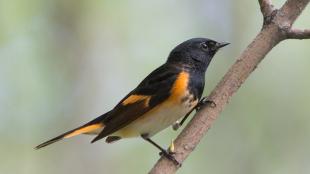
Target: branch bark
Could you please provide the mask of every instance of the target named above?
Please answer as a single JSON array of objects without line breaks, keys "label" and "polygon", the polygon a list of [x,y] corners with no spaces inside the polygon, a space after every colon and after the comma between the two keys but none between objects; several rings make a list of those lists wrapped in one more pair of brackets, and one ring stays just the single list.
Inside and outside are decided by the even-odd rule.
[{"label": "branch bark", "polygon": [[[306,39],[310,38],[309,30],[305,30],[293,29],[291,28],[294,22],[308,4],[310,0],[287,0],[283,6],[279,9],[274,9],[271,0],[259,0],[259,2],[264,19],[264,24],[261,30],[255,38],[248,46],[228,71],[208,97],[208,100],[212,101],[215,105],[207,104],[198,112],[196,114],[180,134],[175,141],[175,152],[176,150],[175,158],[182,163],[187,158],[210,128],[232,96],[244,82],[247,78],[256,68],[270,50],[280,42],[287,39]],[[152,174],[169,174],[174,173],[178,170],[179,166],[177,166],[172,162],[164,157],[162,157],[156,163],[149,173]]]},{"label": "branch bark", "polygon": [[310,39],[310,29],[305,29],[303,30],[299,29],[290,29],[287,34],[287,38],[290,39]]},{"label": "branch bark", "polygon": [[274,7],[271,1],[272,0],[259,0],[260,8],[263,15],[263,17],[265,17],[270,16],[273,11],[274,11]]}]

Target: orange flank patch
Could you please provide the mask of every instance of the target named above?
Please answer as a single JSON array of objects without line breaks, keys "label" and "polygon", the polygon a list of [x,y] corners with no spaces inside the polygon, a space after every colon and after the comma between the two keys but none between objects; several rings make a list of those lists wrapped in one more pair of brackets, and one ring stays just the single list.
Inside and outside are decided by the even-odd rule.
[{"label": "orange flank patch", "polygon": [[83,127],[74,131],[73,132],[68,134],[69,135],[64,136],[64,138],[68,138],[81,134],[88,133],[100,128],[104,127],[104,125],[100,123],[96,124],[90,125],[89,126]]},{"label": "orange flank patch", "polygon": [[151,96],[141,95],[132,95],[130,96],[121,103],[124,105],[132,104],[139,101],[145,100],[145,106],[148,106],[150,98],[151,98]]},{"label": "orange flank patch", "polygon": [[177,78],[171,90],[171,94],[170,99],[172,101],[177,101],[182,97],[183,97],[187,90],[187,87],[189,79],[189,75],[188,73],[183,71],[183,72],[180,73]]}]

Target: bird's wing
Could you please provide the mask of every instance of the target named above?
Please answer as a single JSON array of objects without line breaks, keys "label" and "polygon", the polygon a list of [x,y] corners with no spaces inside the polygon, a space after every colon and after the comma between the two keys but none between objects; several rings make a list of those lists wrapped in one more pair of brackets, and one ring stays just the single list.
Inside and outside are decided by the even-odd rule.
[{"label": "bird's wing", "polygon": [[104,118],[103,122],[105,126],[102,132],[91,142],[94,142],[107,136],[117,131],[126,126],[135,120],[142,116],[156,106],[164,101],[170,96],[172,88],[179,75],[182,70],[179,68],[172,66],[167,66],[165,64],[155,70],[142,81],[138,86],[138,87],[131,92],[123,99],[117,104],[115,108],[110,111],[108,115]]}]

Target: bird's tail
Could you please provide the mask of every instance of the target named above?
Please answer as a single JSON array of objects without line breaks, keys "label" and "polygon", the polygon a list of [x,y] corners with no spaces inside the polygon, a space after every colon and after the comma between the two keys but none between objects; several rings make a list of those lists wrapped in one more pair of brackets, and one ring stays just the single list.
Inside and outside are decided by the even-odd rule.
[{"label": "bird's tail", "polygon": [[58,136],[43,143],[35,147],[35,149],[39,149],[66,138],[70,138],[77,135],[84,134],[92,134],[92,133],[102,129],[104,128],[104,124],[100,122],[94,120],[84,125],[72,130]]}]

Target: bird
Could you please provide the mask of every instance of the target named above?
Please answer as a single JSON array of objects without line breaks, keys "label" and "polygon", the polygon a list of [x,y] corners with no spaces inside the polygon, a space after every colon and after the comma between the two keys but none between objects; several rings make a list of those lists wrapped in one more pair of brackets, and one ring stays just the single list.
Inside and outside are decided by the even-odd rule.
[{"label": "bird", "polygon": [[135,137],[140,137],[153,145],[160,150],[160,154],[179,164],[173,155],[173,150],[168,151],[153,141],[151,137],[160,131],[176,123],[180,124],[179,120],[183,117],[182,124],[190,113],[203,102],[202,97],[205,84],[205,77],[206,71],[211,61],[219,49],[229,44],[228,42],[220,42],[206,38],[192,38],[181,43],[174,48],[169,54],[166,62],[153,71],[134,89],[119,102],[114,108],[109,111],[79,127],[64,133],[41,144],[35,147],[36,150],[61,140],[70,138],[82,134],[96,135],[91,144],[101,139],[105,138],[106,143],[110,143],[115,142],[121,139]]}]

